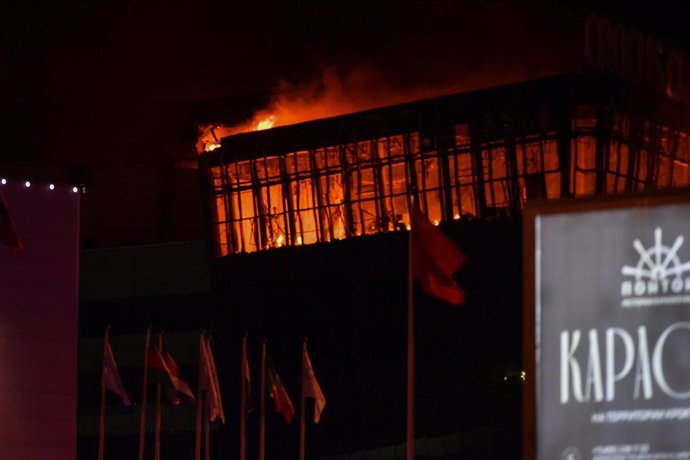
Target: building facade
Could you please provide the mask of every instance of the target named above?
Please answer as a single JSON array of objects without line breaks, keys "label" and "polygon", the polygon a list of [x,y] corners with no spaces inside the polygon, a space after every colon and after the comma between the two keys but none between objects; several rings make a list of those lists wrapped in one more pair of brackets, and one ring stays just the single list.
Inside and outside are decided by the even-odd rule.
[{"label": "building facade", "polygon": [[564,76],[418,102],[292,126],[223,138],[221,148],[201,156],[216,256],[292,245],[310,244],[404,229],[409,223],[408,202],[413,195],[433,223],[448,222],[465,218],[489,219],[518,214],[529,198],[549,199],[683,187],[690,185],[690,120],[686,106],[677,100],[655,97],[615,79],[585,76]]}]

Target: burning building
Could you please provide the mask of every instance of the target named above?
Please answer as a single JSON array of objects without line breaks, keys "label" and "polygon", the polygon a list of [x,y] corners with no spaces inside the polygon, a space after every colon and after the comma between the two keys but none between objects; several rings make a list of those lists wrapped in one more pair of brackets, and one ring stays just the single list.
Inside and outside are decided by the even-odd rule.
[{"label": "burning building", "polygon": [[238,337],[241,331],[270,337],[286,363],[303,334],[319,345],[324,392],[331,395],[330,408],[342,406],[332,422],[326,413],[313,451],[323,459],[349,451],[378,458],[401,457],[394,446],[402,441],[402,425],[397,429],[395,420],[403,420],[403,382],[399,371],[404,368],[405,241],[410,220],[409,203],[412,196],[434,224],[444,227],[468,256],[468,266],[458,274],[468,298],[461,312],[417,296],[418,307],[418,433],[430,447],[434,442],[446,445],[437,456],[463,455],[472,450],[481,452],[478,458],[516,458],[520,443],[521,320],[520,215],[528,201],[630,193],[690,186],[690,112],[684,102],[650,92],[614,76],[584,74],[559,76],[407,103],[293,125],[240,133],[220,139],[214,149],[200,155],[212,252],[211,269],[218,336]]},{"label": "burning building", "polygon": [[200,160],[209,204],[215,254],[220,256],[404,230],[409,223],[408,199],[412,193],[435,224],[465,219],[487,219],[518,214],[529,198],[553,199],[596,194],[610,194],[690,186],[690,118],[682,101],[648,97],[618,79],[586,76],[566,76],[415,102],[286,127],[250,132],[224,138],[217,149],[202,155]]},{"label": "burning building", "polygon": [[[210,247],[211,284],[214,297],[214,324],[221,348],[236,346],[235,338],[248,331],[251,337],[267,337],[287,369],[298,369],[295,352],[303,335],[308,335],[329,403],[313,443],[312,453],[319,459],[402,458],[403,433],[406,240],[412,199],[419,204],[431,222],[442,227],[468,256],[468,264],[457,275],[468,296],[461,312],[417,294],[417,445],[428,457],[517,459],[521,440],[521,381],[525,379],[521,361],[521,212],[530,200],[553,200],[690,187],[690,111],[684,94],[687,60],[642,36],[610,33],[615,28],[595,16],[587,21],[585,39],[588,64],[597,72],[579,72],[407,102],[348,113],[335,106],[332,112],[292,110],[286,122],[279,111],[261,110],[249,121],[236,126],[204,125],[198,144]],[[293,428],[274,441],[274,454],[296,449]],[[651,61],[661,64],[661,55],[668,57],[665,75],[644,70]],[[288,371],[285,379],[289,390],[300,374]]]}]

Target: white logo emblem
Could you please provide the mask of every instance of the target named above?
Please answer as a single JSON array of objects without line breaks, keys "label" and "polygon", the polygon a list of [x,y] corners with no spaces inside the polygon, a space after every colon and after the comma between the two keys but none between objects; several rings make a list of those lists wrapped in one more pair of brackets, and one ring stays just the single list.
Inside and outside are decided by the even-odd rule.
[{"label": "white logo emblem", "polygon": [[581,458],[580,454],[578,449],[574,447],[568,447],[561,455],[561,460],[580,460]]},{"label": "white logo emblem", "polygon": [[[621,293],[624,298],[622,305],[626,307],[631,307],[678,303],[684,303],[690,299],[680,295],[686,292],[690,292],[690,277],[684,280],[682,276],[686,271],[690,271],[690,262],[682,263],[678,255],[678,251],[684,242],[684,237],[679,235],[670,247],[662,244],[662,229],[658,226],[654,232],[654,245],[646,249],[638,238],[634,240],[633,245],[640,257],[636,266],[623,266],[622,271],[623,275],[635,277],[634,281],[630,280],[622,282]],[[649,296],[655,296],[651,300]]]}]

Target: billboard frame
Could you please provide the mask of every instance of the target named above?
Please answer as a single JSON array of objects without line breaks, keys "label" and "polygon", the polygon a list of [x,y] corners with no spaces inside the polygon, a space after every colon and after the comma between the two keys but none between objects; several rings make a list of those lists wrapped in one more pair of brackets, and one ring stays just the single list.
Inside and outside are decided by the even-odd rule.
[{"label": "billboard frame", "polygon": [[639,208],[671,204],[679,204],[690,203],[690,189],[674,189],[676,190],[652,191],[620,195],[577,197],[555,201],[539,201],[527,203],[523,215],[523,262],[523,325],[522,354],[524,371],[526,376],[523,386],[523,440],[522,455],[523,460],[537,460],[537,364],[535,302],[536,298],[535,279],[535,220],[537,216],[553,214],[576,213],[591,211],[598,211],[637,207]]}]

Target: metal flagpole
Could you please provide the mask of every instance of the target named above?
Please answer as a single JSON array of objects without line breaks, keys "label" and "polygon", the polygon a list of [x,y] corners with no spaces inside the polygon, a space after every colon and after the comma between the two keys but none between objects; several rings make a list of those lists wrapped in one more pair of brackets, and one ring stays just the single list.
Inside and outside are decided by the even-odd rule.
[{"label": "metal flagpole", "polygon": [[407,285],[407,376],[406,408],[406,436],[407,440],[406,451],[406,460],[414,460],[414,377],[415,365],[414,360],[415,356],[415,337],[413,277],[413,242],[415,202],[413,195],[409,201],[410,205],[409,213],[410,217],[410,230],[408,236],[408,262]]},{"label": "metal flagpole", "polygon": [[140,432],[139,443],[138,460],[144,460],[145,437],[146,425],[147,397],[148,357],[150,342],[150,337],[151,327],[148,326],[145,341],[144,377],[143,382],[140,422]]},{"label": "metal flagpole", "polygon": [[206,405],[206,416],[204,421],[205,429],[205,438],[204,442],[205,448],[205,460],[210,460],[211,456],[210,439],[210,411],[208,403]]},{"label": "metal flagpole", "polygon": [[241,407],[240,430],[240,460],[245,460],[246,456],[246,392],[245,371],[246,343],[247,334],[245,334],[242,339],[241,375]]},{"label": "metal flagpole", "polygon": [[260,399],[260,420],[259,443],[260,441],[259,450],[259,460],[265,460],[265,389],[265,375],[266,371],[265,367],[266,361],[267,340],[264,338],[262,343],[261,356],[261,370]]},{"label": "metal flagpole", "polygon": [[202,397],[202,377],[203,367],[205,363],[204,356],[204,350],[205,344],[204,331],[202,331],[200,335],[199,346],[199,357],[198,361],[199,365],[198,378],[198,383],[196,419],[195,444],[195,453],[194,460],[201,460],[201,431],[203,398]]},{"label": "metal flagpole", "polygon": [[305,362],[306,348],[307,338],[305,337],[303,341],[302,352],[302,366],[301,387],[300,400],[301,398],[300,411],[300,431],[299,454],[299,460],[305,460],[305,401],[304,390],[305,368]]},{"label": "metal flagpole", "polygon": [[105,331],[103,350],[103,358],[101,382],[100,418],[99,423],[99,435],[98,456],[98,460],[104,460],[104,447],[105,425],[105,405],[106,397],[105,374],[106,347],[108,346],[110,326],[108,326]]},{"label": "metal flagpole", "polygon": [[[154,451],[154,460],[160,460],[160,440],[161,418],[161,392],[162,390],[160,382],[156,386],[156,409],[155,418]],[[163,357],[163,333],[160,331],[158,341],[158,349]]]}]

